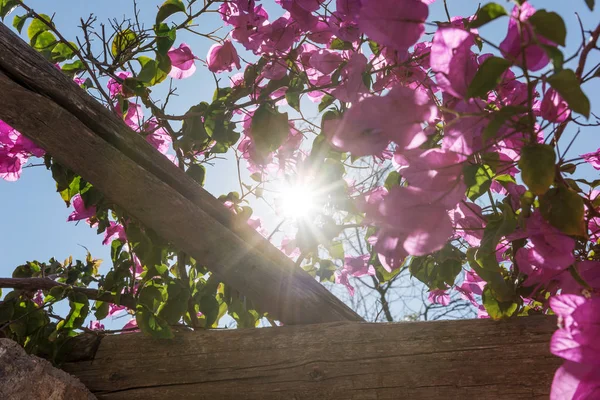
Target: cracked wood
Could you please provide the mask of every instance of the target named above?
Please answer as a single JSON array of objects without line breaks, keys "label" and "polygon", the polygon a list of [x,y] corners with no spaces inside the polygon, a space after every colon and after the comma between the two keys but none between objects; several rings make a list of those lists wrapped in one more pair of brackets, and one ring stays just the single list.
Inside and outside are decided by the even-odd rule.
[{"label": "cracked wood", "polygon": [[518,318],[508,321],[475,320],[380,324],[347,322],[244,330],[214,330],[202,332],[179,333],[173,341],[160,341],[138,334],[102,337],[96,354],[77,355],[87,361],[71,361],[62,366],[65,370],[81,379],[99,399],[108,400],[200,399],[247,400],[287,400],[454,399],[548,399],[553,373],[562,361],[549,353],[549,340],[556,327],[556,318],[538,316]]}]

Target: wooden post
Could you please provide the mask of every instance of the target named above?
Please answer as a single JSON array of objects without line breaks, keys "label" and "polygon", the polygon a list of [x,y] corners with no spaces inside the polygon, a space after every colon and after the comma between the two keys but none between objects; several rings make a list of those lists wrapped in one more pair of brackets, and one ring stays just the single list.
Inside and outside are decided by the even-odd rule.
[{"label": "wooden post", "polygon": [[167,240],[205,265],[225,282],[252,300],[260,309],[271,313],[286,324],[298,324],[362,319],[256,232],[242,224],[235,224],[230,212],[216,199],[149,145],[142,136],[130,130],[115,114],[98,103],[0,22],[0,118],[36,142],[61,163],[79,174],[101,191],[108,198]]},{"label": "wooden post", "polygon": [[207,399],[234,400],[399,400],[475,399],[480,400],[548,399],[553,374],[562,361],[549,353],[549,339],[557,327],[554,317],[537,316],[516,318],[508,321],[474,320],[381,324],[347,322],[275,328],[236,330],[215,330],[177,334],[174,340],[156,340],[140,334],[128,334],[98,338],[96,343],[83,341],[80,350],[73,353],[76,359],[63,365],[63,369],[76,376],[101,400]]}]

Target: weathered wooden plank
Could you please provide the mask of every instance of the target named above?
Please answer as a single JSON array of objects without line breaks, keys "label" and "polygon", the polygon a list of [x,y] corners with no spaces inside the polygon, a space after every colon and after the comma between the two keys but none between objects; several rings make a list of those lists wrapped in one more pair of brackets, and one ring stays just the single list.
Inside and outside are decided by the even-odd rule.
[{"label": "weathered wooden plank", "polygon": [[265,257],[259,251],[216,220],[208,213],[95,134],[70,113],[45,97],[18,84],[0,70],[0,118],[33,139],[61,163],[79,173],[101,191],[105,196],[163,237],[208,267],[226,282],[255,302],[260,309],[271,312],[275,317],[288,324],[325,322],[356,319],[360,318],[301,269],[290,263],[276,263]]},{"label": "weathered wooden plank", "polygon": [[475,320],[382,324],[348,322],[263,329],[179,333],[173,341],[156,340],[140,334],[132,334],[103,337],[92,361],[68,362],[62,368],[78,377],[100,399],[108,400],[165,399],[307,400],[428,399],[517,399],[548,398],[553,373],[562,361],[549,353],[549,339],[556,326],[555,318],[538,316],[499,322],[488,320]]},{"label": "weathered wooden plank", "polygon": [[[104,108],[0,23],[0,69],[3,73],[0,102],[0,117],[37,142],[65,165],[78,172],[115,202],[168,239],[203,262],[226,282],[288,324],[346,320],[360,320],[360,317],[303,272],[298,270],[288,258],[256,232],[244,224],[235,224],[230,212],[216,199],[152,148],[140,135],[134,133],[110,111]],[[170,213],[177,209],[181,219],[188,219],[186,212],[194,213],[195,230],[189,231],[186,245],[174,240],[170,235],[180,236],[181,227]],[[143,180],[150,180],[155,185],[159,185],[167,197],[160,199]],[[229,258],[227,262],[220,262],[219,256]],[[30,120],[30,111],[37,116]],[[120,187],[121,195],[115,189],[116,185]],[[181,203],[185,204],[184,209],[178,209]],[[163,227],[157,228],[160,219]]]}]

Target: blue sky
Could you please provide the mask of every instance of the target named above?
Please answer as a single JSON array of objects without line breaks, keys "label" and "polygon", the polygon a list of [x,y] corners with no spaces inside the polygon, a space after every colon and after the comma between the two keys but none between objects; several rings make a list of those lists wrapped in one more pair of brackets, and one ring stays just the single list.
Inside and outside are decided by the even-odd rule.
[{"label": "blue sky", "polygon": [[[27,260],[48,260],[51,256],[62,260],[72,254],[75,258],[85,258],[84,246],[96,257],[109,260],[109,247],[100,245],[102,238],[84,223],[77,224],[65,222],[70,212],[55,191],[54,183],[49,172],[43,166],[25,169],[19,182],[11,183],[0,180],[0,253],[2,257],[0,264],[0,276],[9,276],[15,267]],[[86,1],[75,1],[59,0],[51,2],[40,0],[25,1],[39,13],[55,14],[54,21],[67,39],[72,40],[81,33],[78,28],[80,17],[87,17],[91,12],[103,23],[109,18],[121,18],[132,14],[131,2],[122,0]],[[582,41],[575,13],[579,11],[584,28],[593,28],[600,19],[600,5],[594,13],[589,12],[583,0],[541,0],[531,2],[536,7],[556,11],[563,17],[568,27],[567,50],[565,54],[570,55]],[[192,105],[211,98],[215,86],[212,76],[199,65],[199,70],[193,77],[179,82],[179,97],[173,100],[171,112],[182,114]],[[233,162],[218,162],[214,168],[208,168],[206,188],[216,196],[238,188],[235,166]],[[597,149],[600,145],[600,128],[585,128],[569,153],[574,156]],[[486,38],[496,43],[500,43],[506,32],[508,19],[504,18],[485,27],[479,32]],[[477,8],[478,2],[469,0],[447,0],[451,15],[471,16]],[[201,38],[183,34],[178,37],[178,43],[185,40],[199,58],[204,58],[211,43]],[[153,22],[157,6],[162,2],[155,0],[143,0],[140,17],[149,27]],[[592,110],[600,111],[598,107],[600,100],[600,78],[584,87],[592,103]],[[200,21],[202,32],[223,26],[217,14],[210,14]],[[446,20],[442,0],[431,5],[430,20]],[[272,0],[263,1],[271,15],[277,13],[277,7]],[[277,222],[271,214],[266,221],[267,226],[272,227]],[[600,58],[595,56],[589,60],[588,65],[594,65]],[[592,177],[597,171],[586,168],[586,175]],[[223,37],[229,29],[225,27],[218,33]],[[245,55],[241,46],[237,46],[240,54]],[[258,212],[267,210],[263,207],[259,207]],[[5,21],[10,24],[12,15]],[[227,83],[227,79],[223,75],[223,82]],[[512,6],[506,2],[507,9]]]}]

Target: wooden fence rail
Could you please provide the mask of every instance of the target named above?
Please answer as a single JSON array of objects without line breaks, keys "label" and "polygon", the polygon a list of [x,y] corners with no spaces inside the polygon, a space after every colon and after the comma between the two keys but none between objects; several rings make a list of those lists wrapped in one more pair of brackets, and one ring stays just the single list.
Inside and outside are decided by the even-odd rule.
[{"label": "wooden fence rail", "polygon": [[230,212],[216,199],[149,145],[142,136],[131,131],[115,114],[98,103],[0,22],[0,118],[45,149],[62,164],[75,171],[101,191],[104,195],[167,240],[205,265],[225,282],[252,300],[260,309],[271,313],[286,324],[300,324],[348,320],[357,321],[362,319],[319,284],[255,231],[245,225],[235,224]]},{"label": "wooden fence rail", "polygon": [[72,352],[73,360],[63,365],[64,370],[76,376],[101,400],[207,399],[214,400],[377,400],[472,399],[483,400],[548,399],[553,374],[562,361],[549,353],[549,340],[556,327],[556,318],[538,316],[517,318],[509,321],[474,320],[381,324],[346,322],[273,328],[180,333],[172,340],[156,340],[140,334],[109,336],[99,339],[85,336]]}]

